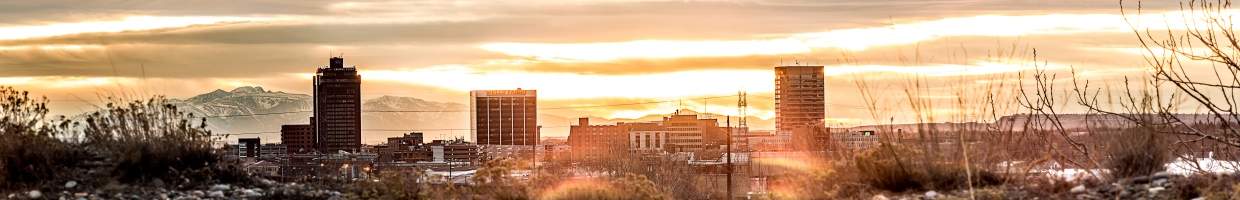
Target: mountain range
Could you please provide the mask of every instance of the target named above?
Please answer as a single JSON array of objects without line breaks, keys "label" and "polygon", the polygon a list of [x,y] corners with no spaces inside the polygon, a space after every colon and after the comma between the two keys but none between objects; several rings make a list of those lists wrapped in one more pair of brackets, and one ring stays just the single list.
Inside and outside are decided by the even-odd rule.
[{"label": "mountain range", "polygon": [[[225,141],[230,141],[240,138],[259,137],[265,142],[278,142],[280,125],[287,124],[307,124],[312,113],[312,95],[271,91],[257,86],[245,86],[226,91],[221,89],[184,99],[170,99],[172,104],[197,116],[207,116],[208,128],[216,133],[229,134]],[[435,112],[366,112],[362,113],[363,142],[369,144],[385,141],[386,137],[395,137],[411,131],[423,132],[428,139],[463,137],[468,138],[468,105],[456,103],[429,101],[412,97],[382,96],[362,101],[362,109],[368,111],[437,111]],[[539,120],[545,124],[552,122],[569,123],[569,118],[540,113]],[[545,135],[558,130],[543,130]],[[565,136],[568,128],[563,128]]]}]

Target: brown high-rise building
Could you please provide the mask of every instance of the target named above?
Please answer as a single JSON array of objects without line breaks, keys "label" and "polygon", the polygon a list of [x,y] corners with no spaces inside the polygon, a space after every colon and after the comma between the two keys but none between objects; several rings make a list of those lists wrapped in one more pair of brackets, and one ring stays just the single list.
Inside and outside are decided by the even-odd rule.
[{"label": "brown high-rise building", "polygon": [[239,138],[238,143],[240,150],[239,156],[242,157],[257,158],[261,153],[261,142],[260,138]]},{"label": "brown high-rise building", "polygon": [[539,138],[539,130],[537,120],[537,96],[535,90],[518,90],[479,90],[471,91],[470,105],[472,110],[470,118],[471,130],[471,139],[478,145],[516,145],[533,147]]},{"label": "brown high-rise building", "polygon": [[775,76],[776,126],[777,134],[786,135],[791,134],[794,129],[801,127],[815,127],[824,126],[825,114],[825,82],[823,66],[780,66],[775,68]]},{"label": "brown high-rise building", "polygon": [[339,151],[357,152],[361,146],[361,92],[360,87],[361,79],[355,67],[344,67],[343,58],[339,57],[331,57],[328,66],[319,68],[313,80],[314,114],[314,125],[318,148],[323,153],[335,153]]},{"label": "brown high-rise building", "polygon": [[287,154],[301,154],[310,153],[315,151],[315,137],[313,127],[309,124],[290,124],[281,126],[281,143],[285,145]]}]

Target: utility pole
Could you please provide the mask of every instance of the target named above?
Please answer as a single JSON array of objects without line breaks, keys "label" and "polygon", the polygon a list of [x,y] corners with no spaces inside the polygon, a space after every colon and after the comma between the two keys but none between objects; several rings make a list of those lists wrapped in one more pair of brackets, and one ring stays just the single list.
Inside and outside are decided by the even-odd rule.
[{"label": "utility pole", "polygon": [[727,124],[726,153],[726,159],[727,181],[727,199],[733,199],[733,180],[732,151],[732,129],[730,121],[731,117],[726,115],[727,120]]},{"label": "utility pole", "polygon": [[541,139],[541,130],[543,126],[538,124],[536,134],[535,132],[536,137],[534,142],[533,153],[533,174],[530,175],[531,179],[536,179],[538,175],[539,171],[538,164],[537,153],[540,148],[539,143]]}]

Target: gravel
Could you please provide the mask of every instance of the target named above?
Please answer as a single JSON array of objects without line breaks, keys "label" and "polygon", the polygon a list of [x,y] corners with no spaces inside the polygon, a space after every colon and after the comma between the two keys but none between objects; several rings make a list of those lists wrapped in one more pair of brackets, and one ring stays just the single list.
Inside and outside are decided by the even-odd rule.
[{"label": "gravel", "polygon": [[341,192],[295,183],[284,183],[261,179],[253,186],[247,186],[223,184],[218,184],[180,190],[148,186],[110,185],[92,188],[88,185],[82,185],[75,181],[68,181],[61,187],[42,188],[45,190],[33,190],[4,194],[0,194],[0,199],[62,199],[75,200],[80,199],[84,200],[103,199],[162,199],[185,200],[216,199],[346,199]]}]

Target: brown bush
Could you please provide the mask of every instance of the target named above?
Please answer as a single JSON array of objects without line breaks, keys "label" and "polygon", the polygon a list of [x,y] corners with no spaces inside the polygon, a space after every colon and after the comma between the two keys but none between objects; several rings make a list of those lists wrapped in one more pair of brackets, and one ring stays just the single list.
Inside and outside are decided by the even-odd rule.
[{"label": "brown bush", "polygon": [[81,149],[71,148],[68,143],[55,139],[69,124],[66,120],[60,119],[59,123],[47,121],[45,117],[49,110],[46,106],[47,100],[42,98],[30,98],[27,92],[15,90],[9,87],[0,87],[0,181],[0,189],[7,188],[31,186],[39,185],[46,180],[62,178],[66,176],[71,167],[78,166],[86,157],[86,152]]},{"label": "brown bush", "polygon": [[222,153],[212,148],[213,140],[201,119],[179,110],[161,98],[117,104],[108,104],[101,110],[84,116],[77,120],[67,119],[63,116],[55,120],[44,119],[48,111],[45,99],[30,98],[27,92],[18,91],[8,87],[0,87],[0,181],[0,189],[13,189],[61,184],[70,179],[86,184],[104,184],[115,181],[133,184],[152,184],[159,186],[193,187],[220,182],[233,183],[249,183],[250,179],[235,163],[222,162]]},{"label": "brown bush", "polygon": [[1108,156],[1103,165],[1108,170],[1111,177],[1115,179],[1149,175],[1158,172],[1165,171],[1165,164],[1172,159],[1169,148],[1170,145],[1159,135],[1150,130],[1143,128],[1134,128],[1123,132],[1114,134],[1107,138],[1105,150]]},{"label": "brown bush", "polygon": [[[968,176],[965,168],[955,163],[939,162],[916,162],[911,158],[921,158],[922,152],[898,145],[890,144],[883,144],[856,158],[855,166],[861,182],[877,189],[895,192],[901,192],[911,190],[951,190],[968,188]],[[977,167],[972,167],[973,186],[987,186],[1001,183],[1000,177],[992,172],[981,170]]]}]

